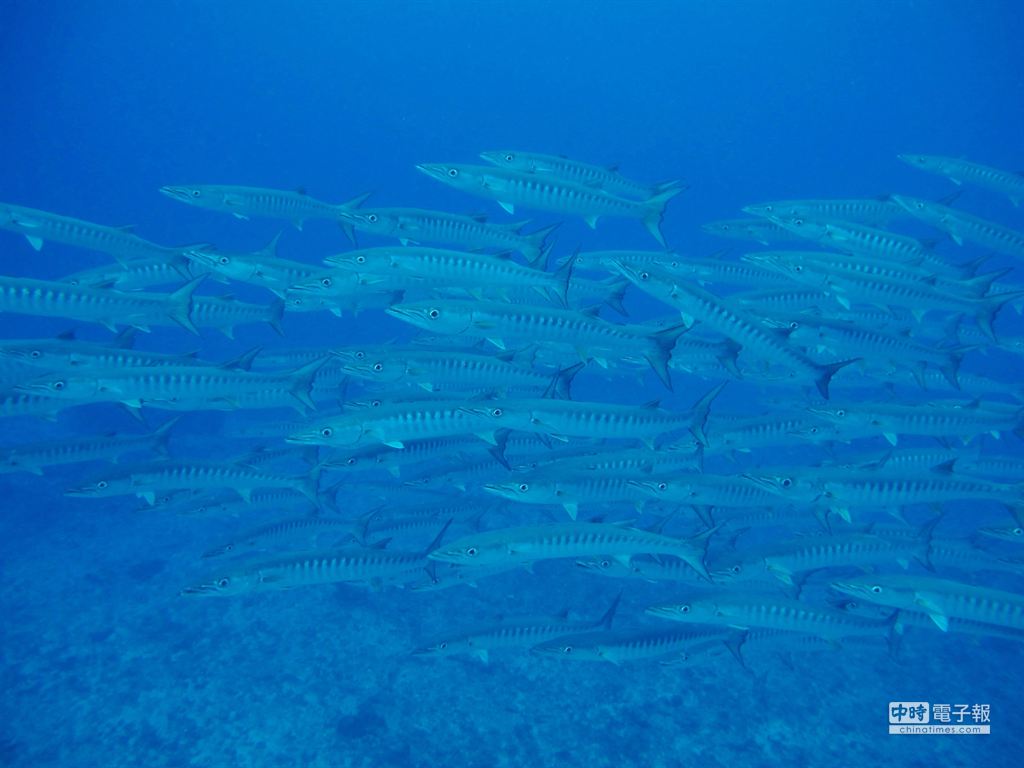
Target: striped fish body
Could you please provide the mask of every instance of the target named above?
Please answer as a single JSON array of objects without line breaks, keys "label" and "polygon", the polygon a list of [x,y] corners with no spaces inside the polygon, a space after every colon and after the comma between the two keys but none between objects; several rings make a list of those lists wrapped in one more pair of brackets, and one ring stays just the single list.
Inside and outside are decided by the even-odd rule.
[{"label": "striped fish body", "polygon": [[893,196],[880,198],[803,200],[787,200],[744,206],[744,212],[755,216],[769,217],[835,220],[839,222],[852,222],[877,227],[883,227],[894,220],[907,218],[908,214]]},{"label": "striped fish body", "polygon": [[304,516],[275,521],[247,531],[228,542],[206,551],[202,557],[208,558],[229,554],[235,556],[249,552],[270,548],[299,540],[306,541],[311,548],[320,536],[327,536],[345,538],[361,534],[363,526],[358,521],[316,516]]},{"label": "striped fish body", "polygon": [[650,185],[626,178],[613,168],[572,160],[562,156],[517,151],[499,150],[479,153],[481,158],[498,167],[525,173],[552,176],[605,191],[611,194],[642,199],[647,199],[669,188],[682,187],[681,183],[673,181]]},{"label": "striped fish body", "polygon": [[193,264],[186,258],[180,254],[173,257],[165,257],[134,259],[123,265],[108,266],[77,272],[59,280],[70,285],[97,288],[112,288],[123,291],[147,290],[155,286],[177,284],[209,271],[198,264]]},{"label": "striped fish body", "polygon": [[185,255],[198,270],[213,273],[225,279],[257,285],[282,295],[286,289],[295,284],[311,279],[322,270],[317,266],[276,257],[265,253],[243,254],[233,254],[197,249],[185,250]]},{"label": "striped fish body", "polygon": [[1008,195],[1014,205],[1019,205],[1024,198],[1024,175],[1006,171],[962,159],[938,156],[903,154],[899,158],[917,168],[942,175],[959,184],[965,183],[975,185]]},{"label": "striped fish body", "polygon": [[171,294],[127,292],[68,285],[63,283],[23,278],[0,277],[0,311],[39,316],[63,318],[100,323],[112,329],[119,325],[137,327],[147,331],[151,325],[178,324],[192,332],[196,332],[191,317],[194,300],[192,294],[201,277]]},{"label": "striped fish body", "polygon": [[[237,218],[245,219],[252,216],[286,220],[294,223],[300,230],[304,222],[311,219],[337,219],[344,206],[325,203],[301,192],[264,188],[224,185],[198,185],[182,186],[163,186],[160,191],[175,200],[198,207],[232,214]],[[355,205],[362,199],[356,198]]]},{"label": "striped fish body", "polygon": [[1015,629],[1024,629],[1024,595],[1016,593],[965,584],[956,581],[913,575],[891,574],[878,574],[834,582],[833,587],[845,593],[870,602],[895,608],[926,612],[943,632],[951,629],[950,619],[961,619]]},{"label": "striped fish body", "polygon": [[710,222],[701,226],[702,230],[711,234],[731,239],[753,240],[764,245],[770,245],[782,242],[798,242],[806,239],[772,221],[764,219],[749,218],[744,219],[725,220]]},{"label": "striped fish body", "polygon": [[14,205],[0,203],[0,228],[23,234],[35,250],[41,250],[45,241],[51,241],[112,255],[119,261],[127,262],[136,259],[149,259],[171,261],[181,257],[178,250],[157,245],[132,234],[129,227],[110,227],[48,212]]},{"label": "striped fish body", "polygon": [[244,302],[228,297],[219,297],[197,296],[193,301],[191,319],[197,327],[210,327],[219,330],[229,338],[234,337],[234,329],[237,325],[263,323],[267,323],[278,333],[282,335],[281,320],[285,307],[284,302],[278,301],[268,305],[255,304]]},{"label": "striped fish body", "polygon": [[862,402],[826,408],[812,407],[809,411],[838,425],[844,430],[849,423],[861,435],[860,429],[873,428],[875,434],[881,434],[893,445],[897,444],[899,435],[915,435],[945,438],[956,436],[966,441],[986,433],[998,438],[1002,432],[1017,429],[1024,418],[1024,411],[1016,407],[996,407],[995,403],[966,402],[953,400],[946,400],[916,405]]},{"label": "striped fish body", "polygon": [[665,204],[683,189],[677,187],[664,190],[647,200],[639,201],[613,195],[602,189],[579,184],[552,176],[521,172],[483,166],[426,164],[416,167],[432,178],[471,194],[498,201],[507,212],[513,213],[517,205],[535,209],[580,216],[593,228],[601,215],[641,219],[661,245],[665,244],[659,227]]},{"label": "striped fish body", "polygon": [[131,485],[136,495],[149,501],[161,490],[186,488],[197,489],[230,489],[235,491],[244,499],[248,500],[251,496],[253,489],[284,488],[300,491],[312,500],[316,500],[315,482],[312,478],[278,475],[243,466],[215,463],[170,461],[135,467],[129,469]]},{"label": "striped fish body", "polygon": [[912,216],[948,234],[956,243],[961,245],[966,241],[1005,254],[1019,258],[1024,257],[1024,233],[1009,228],[991,221],[933,202],[919,199],[894,196],[895,200]]},{"label": "striped fish body", "polygon": [[746,480],[742,477],[692,473],[687,475],[678,473],[670,476],[630,480],[631,484],[646,495],[669,503],[688,504],[704,507],[722,507],[735,508],[768,507],[776,505],[779,501],[771,493]]},{"label": "striped fish body", "polygon": [[685,627],[677,629],[653,629],[641,631],[592,633],[568,636],[545,642],[533,648],[534,653],[553,656],[567,660],[588,661],[601,661],[617,664],[676,656],[700,644],[715,640],[725,640],[734,633],[727,629],[709,628],[705,629]]},{"label": "striped fish body", "polygon": [[895,541],[869,534],[843,534],[839,535],[814,536],[770,547],[766,550],[757,553],[751,558],[760,560],[768,571],[785,583],[792,583],[793,574],[840,566],[871,566],[881,564],[905,564],[913,557],[927,563],[929,552],[929,543],[927,539]]},{"label": "striped fish body", "polygon": [[[153,434],[135,435],[109,435],[87,438],[41,442],[0,449],[0,472],[21,471],[43,474],[42,468],[89,461],[106,460],[116,462],[118,458],[127,453],[150,449],[165,450],[166,429],[162,428]],[[170,424],[164,426],[169,429]]]}]

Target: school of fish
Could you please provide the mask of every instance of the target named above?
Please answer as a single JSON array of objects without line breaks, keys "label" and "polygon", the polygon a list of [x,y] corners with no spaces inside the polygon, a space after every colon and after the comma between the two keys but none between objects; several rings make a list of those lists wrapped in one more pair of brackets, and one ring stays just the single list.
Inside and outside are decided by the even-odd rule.
[{"label": "school of fish", "polygon": [[[259,251],[239,254],[204,242],[168,248],[131,231],[12,204],[0,204],[0,229],[24,236],[33,251],[5,242],[10,259],[43,260],[49,243],[105,254],[112,263],[55,280],[0,276],[0,311],[9,315],[45,317],[110,329],[109,342],[84,341],[74,334],[0,340],[0,416],[5,422],[0,471],[45,474],[54,467],[82,465],[64,492],[78,498],[138,497],[141,512],[229,521],[234,533],[220,541],[197,536],[195,572],[181,574],[182,596],[228,596],[337,584],[373,590],[385,611],[390,591],[477,587],[479,620],[459,616],[405,643],[418,656],[471,655],[483,660],[514,653],[617,664],[647,661],[673,666],[732,658],[746,667],[763,654],[840,653],[844,644],[877,643],[891,654],[912,653],[904,639],[929,631],[1024,640],[1024,421],[1022,283],[1014,283],[1024,232],[968,211],[956,193],[935,201],[894,194],[873,198],[784,200],[746,205],[746,217],[707,223],[704,231],[761,247],[690,256],[669,249],[661,228],[668,203],[688,188],[681,182],[642,183],[608,167],[537,153],[495,149],[480,153],[480,163],[423,163],[415,169],[445,186],[496,203],[509,215],[520,209],[581,218],[593,229],[603,217],[635,218],[653,240],[647,250],[555,251],[558,221],[537,225],[427,209],[371,206],[365,193],[331,205],[302,192],[224,185],[172,185],[159,190],[174,201],[235,216],[336,225],[354,247],[301,260],[280,258],[277,238]],[[551,615],[522,614],[488,622],[488,584],[514,574],[557,596],[567,577],[593,578],[608,600]],[[900,161],[963,186],[972,205],[1024,200],[1024,176],[953,157],[901,155]],[[183,341],[253,323],[267,324],[284,338],[275,347],[237,350],[231,359],[140,349],[138,333],[175,326]],[[127,408],[140,428],[36,442],[16,418],[54,419],[79,407]],[[329,346],[306,346],[289,334],[288,315],[321,312]],[[351,331],[372,327],[386,316],[401,322],[406,335],[385,344],[344,344]],[[210,459],[208,439],[178,423],[206,411],[227,412]],[[229,296],[233,282],[264,292],[262,303]],[[649,310],[641,320],[627,314],[627,303]]]}]

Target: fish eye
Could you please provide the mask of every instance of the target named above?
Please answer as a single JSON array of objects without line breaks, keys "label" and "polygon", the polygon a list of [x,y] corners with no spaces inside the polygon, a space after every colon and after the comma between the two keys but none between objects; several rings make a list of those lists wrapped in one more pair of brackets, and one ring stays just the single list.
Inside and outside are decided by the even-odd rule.
[{"label": "fish eye", "polygon": [[41,352],[38,350],[32,350],[30,353],[30,357],[34,359],[38,359],[41,355]]},{"label": "fish eye", "polygon": [[65,382],[60,380],[53,383],[53,388],[58,391],[63,390],[65,386]]},{"label": "fish eye", "polygon": [[333,430],[329,427],[325,427],[320,432],[321,436],[325,438],[329,438],[333,435]]},{"label": "fish eye", "polygon": [[383,369],[383,365],[379,362],[378,362],[373,365],[373,370],[377,372],[381,372]]},{"label": "fish eye", "polygon": [[789,324],[789,328],[793,330],[795,330],[799,328],[799,323],[795,321],[794,321]]},{"label": "fish eye", "polygon": [[518,488],[520,492],[527,492],[529,489],[529,485],[525,483],[521,484],[520,484]]},{"label": "fish eye", "polygon": [[351,457],[346,460],[346,465],[348,466],[352,466],[356,464],[357,463],[357,459],[353,457]]},{"label": "fish eye", "polygon": [[611,564],[609,560],[601,560],[599,564],[601,568],[606,568],[610,567]]},{"label": "fish eye", "polygon": [[355,354],[355,358],[359,360],[361,360],[365,358],[365,352],[361,351],[357,351]]},{"label": "fish eye", "polygon": [[846,415],[846,411],[843,409],[839,409],[835,412],[837,417],[843,417]]},{"label": "fish eye", "polygon": [[667,489],[667,485],[665,482],[662,482],[658,483],[657,488],[659,491],[663,491]]},{"label": "fish eye", "polygon": [[562,651],[565,654],[571,654],[573,651],[573,646],[569,645],[570,646],[563,646]]},{"label": "fish eye", "polygon": [[638,274],[641,280],[645,281],[649,279],[649,273],[645,271]]},{"label": "fish eye", "polygon": [[439,310],[435,309],[431,309],[428,313],[428,315],[431,319],[435,319],[439,317],[440,313]]},{"label": "fish eye", "polygon": [[819,428],[815,426],[811,426],[808,430],[810,434],[817,434],[819,430]]},{"label": "fish eye", "polygon": [[497,417],[501,417],[503,414],[503,412],[501,408],[496,408],[491,411],[493,416]]},{"label": "fish eye", "polygon": [[201,196],[201,194],[200,190],[196,189],[191,192],[192,197],[197,198]]},{"label": "fish eye", "polygon": [[379,399],[375,399],[370,402],[371,407],[372,407],[376,408],[381,406],[383,402]]},{"label": "fish eye", "polygon": [[690,606],[687,604],[683,604],[679,606],[678,607],[678,611],[685,614],[690,612]]},{"label": "fish eye", "polygon": [[355,258],[356,262],[360,264],[364,264],[366,260],[365,256],[360,255]]},{"label": "fish eye", "polygon": [[798,227],[802,226],[804,223],[803,219],[798,218],[793,220],[793,224]]},{"label": "fish eye", "polygon": [[104,489],[108,487],[108,482],[104,480],[100,480],[102,481],[97,482],[96,487],[99,489]]},{"label": "fish eye", "polygon": [[506,154],[504,159],[508,162],[512,162],[514,159],[514,155],[510,153]]},{"label": "fish eye", "polygon": [[792,484],[792,480],[789,478],[784,478],[781,482],[781,486],[784,488],[789,488]]},{"label": "fish eye", "polygon": [[447,647],[447,642],[443,642],[439,643],[438,648],[440,650],[445,650]]},{"label": "fish eye", "polygon": [[478,552],[477,548],[475,547],[470,547],[466,550],[466,554],[471,557],[476,556]]},{"label": "fish eye", "polygon": [[450,168],[447,172],[449,176],[453,178],[457,177],[459,172],[458,170],[454,168]]},{"label": "fish eye", "polygon": [[1017,527],[1012,530],[1012,534],[1016,536],[1019,536],[1024,535],[1024,529]]},{"label": "fish eye", "polygon": [[729,570],[734,574],[739,575],[742,571],[742,569],[740,565],[735,565]]},{"label": "fish eye", "polygon": [[233,544],[229,544],[224,547],[224,548],[226,552],[230,552],[234,549],[234,545]]},{"label": "fish eye", "polygon": [[870,589],[870,591],[874,594],[879,594],[883,591],[881,586],[875,585],[873,585]]},{"label": "fish eye", "polygon": [[220,264],[224,265],[228,264],[230,260],[227,256],[221,256],[218,260]]},{"label": "fish eye", "polygon": [[799,265],[795,265],[794,270],[794,271],[798,272],[798,273],[803,271],[803,266],[798,264]]},{"label": "fish eye", "polygon": [[770,213],[774,210],[772,205],[767,205],[765,206],[764,207],[764,211]]},{"label": "fish eye", "polygon": [[218,587],[222,588],[226,588],[227,587],[229,583],[229,579],[227,578],[221,578],[217,583]]},{"label": "fish eye", "polygon": [[326,277],[321,280],[321,285],[325,287],[329,287],[332,285],[332,281],[330,277]]},{"label": "fish eye", "polygon": [[370,214],[367,216],[367,220],[371,223],[375,223],[379,220],[377,214]]}]

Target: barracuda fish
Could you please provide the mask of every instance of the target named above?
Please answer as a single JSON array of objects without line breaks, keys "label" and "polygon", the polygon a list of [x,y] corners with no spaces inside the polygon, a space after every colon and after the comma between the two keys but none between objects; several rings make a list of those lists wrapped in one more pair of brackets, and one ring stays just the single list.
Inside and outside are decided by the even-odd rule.
[{"label": "barracuda fish", "polygon": [[795,251],[773,251],[769,252],[745,254],[742,259],[769,269],[789,274],[785,266],[790,263],[810,265],[812,271],[830,271],[837,281],[847,277],[856,278],[869,278],[907,285],[914,288],[928,287],[942,293],[964,298],[980,298],[987,294],[995,281],[1011,270],[1005,269],[981,275],[964,277],[940,274],[922,265],[848,253],[803,252]]},{"label": "barracuda fish", "polygon": [[674,252],[648,251],[595,251],[574,254],[571,258],[575,269],[616,272],[615,262],[621,261],[636,265],[651,265],[689,279],[695,280],[702,285],[709,283],[744,286],[751,285],[789,284],[781,276],[768,270],[762,270],[741,261],[723,258],[699,258],[681,255]]},{"label": "barracuda fish", "polygon": [[894,195],[893,200],[900,205],[912,216],[948,234],[959,245],[969,241],[986,248],[1018,258],[1024,257],[1024,234],[1015,230],[941,204],[915,198]]},{"label": "barracuda fish", "polygon": [[887,269],[884,262],[861,262],[848,271],[838,272],[835,261],[825,262],[790,255],[786,260],[765,257],[758,260],[759,265],[776,269],[789,275],[794,279],[831,294],[847,310],[854,301],[884,306],[906,307],[920,320],[929,310],[957,313],[973,317],[983,333],[991,340],[996,339],[992,326],[997,315],[1005,304],[1024,298],[1024,292],[1013,291],[991,295],[979,295],[978,291],[983,287],[985,291],[995,276],[982,276],[985,286],[976,283],[974,289],[964,292],[951,293],[938,290],[921,275],[915,275],[908,279],[905,271]]},{"label": "barracuda fish", "polygon": [[874,433],[883,436],[892,445],[897,445],[900,435],[915,435],[945,438],[956,436],[965,443],[982,434],[988,434],[998,439],[1003,431],[1017,431],[1024,423],[1024,408],[992,402],[942,400],[923,403],[848,402],[841,405],[824,407],[814,406],[808,408],[809,413],[838,425],[844,430],[849,426],[853,434],[864,434],[870,426]]},{"label": "barracuda fish", "polygon": [[810,536],[791,541],[772,543],[745,554],[741,562],[743,570],[749,573],[760,568],[788,586],[800,585],[811,571],[839,567],[859,567],[895,564],[907,569],[912,558],[929,567],[933,531],[937,518],[911,539],[903,538],[895,540],[871,533],[846,533],[834,535]]},{"label": "barracuda fish", "polygon": [[223,544],[209,549],[202,554],[202,558],[212,558],[224,555],[236,555],[293,545],[298,540],[306,543],[311,548],[315,547],[321,537],[337,538],[342,540],[351,538],[363,542],[367,519],[366,516],[353,520],[314,516],[306,516],[274,521],[242,533]]},{"label": "barracuda fish", "polygon": [[800,286],[788,289],[776,289],[738,292],[730,295],[730,299],[747,312],[752,313],[789,314],[797,312],[835,317],[842,308],[838,300],[822,288]]},{"label": "barracuda fish", "polygon": [[195,271],[215,274],[234,281],[247,283],[265,288],[283,299],[289,286],[312,279],[322,270],[317,266],[277,257],[276,249],[280,233],[262,250],[251,253],[226,253],[210,247],[185,249],[184,254]]},{"label": "barracuda fish", "polygon": [[733,634],[732,630],[707,628],[681,628],[677,629],[654,629],[626,632],[597,632],[561,637],[543,642],[532,648],[532,652],[541,656],[580,661],[601,661],[617,665],[630,662],[665,658],[678,655],[709,641],[723,641]]},{"label": "barracuda fish", "polygon": [[[1024,632],[980,621],[973,621],[949,617],[949,631],[953,633],[1002,638],[1024,643]],[[882,618],[892,615],[892,611],[890,607],[865,601],[860,601],[853,599],[842,599],[835,602],[837,608],[855,615]],[[906,628],[925,629],[932,631],[939,629],[927,613],[900,609],[896,626],[897,632],[904,633]]]},{"label": "barracuda fish", "polygon": [[698,287],[676,281],[669,275],[619,262],[617,268],[629,279],[644,291],[676,308],[692,322],[698,320],[761,357],[784,365],[805,380],[813,381],[819,392],[826,400],[829,396],[828,384],[834,374],[857,359],[822,365],[809,360],[786,342],[766,329],[755,319],[731,304]]},{"label": "barracuda fish", "polygon": [[610,216],[640,219],[654,238],[664,247],[665,243],[660,227],[666,203],[684,189],[677,187],[670,187],[643,201],[632,200],[615,195],[601,189],[547,175],[521,172],[486,166],[439,164],[422,164],[415,167],[429,177],[460,190],[498,202],[509,214],[514,213],[516,205],[565,214],[580,215],[591,229],[596,227],[599,216]]},{"label": "barracuda fish", "polygon": [[[595,475],[591,472],[591,476],[573,476],[566,474],[560,479],[549,478],[533,475],[521,478],[514,482],[484,484],[483,488],[490,493],[522,504],[561,505],[573,520],[577,519],[580,504],[590,505],[624,503],[631,501],[636,495],[626,476]],[[643,499],[636,506],[643,506]]]},{"label": "barracuda fish", "polygon": [[42,476],[44,468],[97,460],[116,461],[126,453],[149,450],[167,456],[167,443],[170,431],[177,422],[176,418],[168,421],[152,433],[140,435],[111,433],[102,436],[74,439],[65,439],[12,446],[0,449],[0,473],[24,471]]},{"label": "barracuda fish", "polygon": [[753,240],[765,245],[781,242],[799,241],[805,239],[768,219],[733,219],[710,222],[702,225],[701,230],[722,237],[733,239]]},{"label": "barracuda fish", "polygon": [[428,392],[462,392],[474,388],[479,391],[505,393],[510,389],[527,390],[538,394],[550,389],[553,396],[566,399],[570,396],[571,383],[576,373],[584,367],[584,362],[555,373],[542,372],[508,361],[513,357],[397,349],[386,356],[342,365],[345,372],[370,384],[408,385],[418,387]]},{"label": "barracuda fish", "polygon": [[[349,548],[283,556],[275,559],[242,566],[181,590],[181,595],[212,596],[225,596],[337,583],[357,582],[381,583],[426,567],[426,552],[400,552],[379,548]],[[447,524],[434,541],[438,541],[447,528]]]},{"label": "barracuda fish", "polygon": [[413,655],[428,656],[446,656],[462,654],[471,654],[488,663],[490,652],[508,649],[522,649],[560,637],[598,628],[610,629],[621,598],[621,591],[603,615],[594,621],[569,620],[565,614],[557,616],[513,618],[496,625],[456,635],[446,635],[412,651]]},{"label": "barracuda fish", "polygon": [[978,532],[983,535],[1003,541],[1007,541],[1015,543],[1024,543],[1024,526],[1017,524],[1017,525],[981,528]]},{"label": "barracuda fish", "polygon": [[[682,560],[673,557],[661,556],[657,560],[644,556],[633,556],[626,561],[606,555],[577,559],[575,565],[590,573],[618,579],[634,579],[652,582],[666,581],[696,583],[700,577],[691,567]],[[707,567],[713,578],[717,567],[712,561]]]},{"label": "barracuda fish", "polygon": [[283,336],[284,332],[280,323],[286,306],[284,301],[276,301],[268,305],[253,304],[239,301],[230,296],[211,297],[198,296],[193,299],[191,317],[196,326],[215,328],[230,339],[234,339],[234,330],[237,325],[260,323],[267,323],[274,331]]},{"label": "barracuda fish", "polygon": [[897,511],[902,507],[921,504],[940,504],[953,501],[972,501],[987,500],[1008,504],[1020,504],[1024,493],[1024,485],[1013,485],[931,473],[912,475],[879,471],[837,471],[832,473],[816,470],[813,476],[805,477],[790,475],[745,475],[766,490],[795,502],[823,505],[849,522],[851,508],[880,508]]},{"label": "barracuda fish", "polygon": [[325,219],[335,221],[350,207],[355,208],[369,197],[369,193],[360,195],[344,204],[328,204],[315,199],[303,192],[240,186],[212,185],[193,185],[189,186],[165,186],[160,188],[160,192],[174,200],[205,209],[229,213],[240,219],[247,219],[252,216],[286,220],[292,222],[297,229],[301,230],[305,221],[315,219]]},{"label": "barracuda fish", "polygon": [[198,334],[192,315],[194,304],[193,292],[204,277],[199,276],[171,294],[128,292],[72,286],[63,283],[23,278],[0,277],[0,311],[46,317],[57,317],[99,323],[116,332],[117,325],[134,327],[147,332],[152,325],[165,325],[173,322],[191,333]]},{"label": "barracuda fish", "polygon": [[485,216],[466,216],[437,211],[409,208],[376,208],[374,209],[350,210],[343,212],[341,221],[356,230],[370,234],[396,237],[403,245],[435,242],[456,244],[471,249],[493,249],[503,252],[519,252],[532,265],[544,265],[551,247],[546,241],[559,224],[554,224],[528,234],[520,232],[527,222],[507,224],[488,223]]},{"label": "barracuda fish", "polygon": [[324,260],[325,264],[356,272],[377,275],[397,274],[426,286],[445,288],[463,288],[482,299],[485,294],[507,292],[517,288],[530,288],[545,298],[550,298],[566,306],[573,263],[570,259],[555,273],[548,273],[538,269],[522,265],[500,256],[413,246],[399,246],[368,249],[335,255]]},{"label": "barracuda fish", "polygon": [[[912,341],[906,336],[887,333],[870,329],[853,323],[801,315],[782,324],[781,331],[786,332],[789,341],[806,349],[845,358],[857,357],[900,367],[907,367],[916,374],[921,374],[926,366],[932,366],[941,372],[952,387],[959,389],[958,372],[963,356],[974,347],[934,348]],[[920,386],[925,387],[923,375],[919,377]]]},{"label": "barracuda fish", "polygon": [[118,261],[125,264],[135,259],[151,259],[172,262],[181,258],[181,249],[163,247],[145,240],[133,234],[130,227],[110,227],[26,207],[0,203],[0,228],[24,235],[32,247],[38,252],[47,240],[111,255]]},{"label": "barracuda fish", "polygon": [[1016,629],[1024,629],[1024,595],[965,584],[955,581],[917,575],[873,574],[869,576],[837,581],[831,584],[832,588],[861,600],[894,608],[926,613],[941,631],[950,631],[950,619],[960,619]]},{"label": "barracuda fish", "polygon": [[495,431],[490,419],[467,411],[465,400],[431,400],[415,404],[383,405],[379,408],[355,411],[351,414],[313,424],[287,437],[287,442],[342,447],[379,443],[394,448],[404,448],[406,441],[461,435],[475,434],[501,451],[505,435]]},{"label": "barracuda fish", "polygon": [[667,190],[676,188],[685,189],[686,185],[678,181],[666,181],[651,185],[629,179],[619,174],[616,167],[606,167],[572,160],[563,156],[505,150],[481,152],[479,156],[495,166],[521,172],[553,176],[618,195],[647,199]]},{"label": "barracuda fish", "polygon": [[795,437],[811,442],[825,442],[835,439],[839,436],[837,432],[827,430],[828,420],[808,413],[790,413],[768,414],[725,423],[717,423],[712,419],[710,428],[706,430],[708,444],[704,452],[711,454],[733,451],[747,453],[757,448],[785,446],[791,443]]},{"label": "barracuda fish", "polygon": [[703,431],[712,403],[725,385],[724,382],[711,390],[688,411],[666,411],[653,404],[647,407],[549,399],[513,400],[476,405],[469,403],[463,404],[463,410],[489,422],[494,429],[507,429],[544,434],[563,441],[570,437],[628,439],[638,440],[652,450],[656,448],[660,439],[677,432],[688,431],[701,445],[707,442]]},{"label": "barracuda fish", "polygon": [[506,563],[526,563],[549,559],[576,558],[590,555],[611,553],[613,557],[626,560],[634,554],[669,554],[677,556],[707,579],[708,575],[704,562],[707,545],[713,529],[686,539],[678,539],[623,525],[599,523],[569,523],[497,529],[466,536],[439,547],[430,553],[429,559],[465,565],[494,565]]},{"label": "barracuda fish", "polygon": [[52,398],[19,392],[0,393],[0,417],[27,416],[35,416],[54,421],[58,412],[64,408],[85,403],[62,403]]},{"label": "barracuda fish", "polygon": [[249,501],[255,488],[288,488],[300,492],[316,504],[317,498],[318,473],[296,477],[277,475],[241,465],[231,465],[212,462],[186,461],[163,461],[133,466],[105,473],[84,484],[68,489],[64,494],[75,497],[96,498],[134,494],[152,504],[157,494],[167,490],[184,489],[232,489],[244,500]]},{"label": "barracuda fish", "polygon": [[75,286],[98,288],[111,288],[124,291],[146,290],[153,287],[180,283],[209,272],[198,264],[193,265],[184,255],[179,255],[171,259],[161,257],[155,258],[135,259],[123,265],[117,264],[77,272],[60,279],[60,282]]},{"label": "barracuda fish", "polygon": [[718,595],[700,596],[687,600],[654,605],[645,610],[649,614],[675,621],[723,626],[744,630],[753,628],[774,629],[807,633],[826,638],[839,639],[851,636],[886,636],[891,634],[895,619],[876,620],[854,616],[840,611],[816,606],[803,602],[762,594],[723,593]]},{"label": "barracuda fish", "polygon": [[150,407],[172,407],[184,402],[190,410],[200,403],[223,403],[229,407],[238,402],[244,402],[247,396],[265,397],[270,393],[286,393],[295,399],[295,406],[302,414],[317,407],[310,397],[314,378],[326,358],[285,374],[273,374],[217,368],[211,366],[191,367],[164,366],[150,368],[96,369],[48,374],[16,386],[18,391],[80,402],[120,402],[133,408]]},{"label": "barracuda fish", "polygon": [[964,183],[972,184],[1008,195],[1011,201],[1017,207],[1024,198],[1024,174],[1009,172],[961,159],[938,156],[910,154],[899,154],[898,158],[919,169],[945,176],[958,185]]},{"label": "barracuda fish", "polygon": [[993,480],[1006,481],[1008,478],[1017,482],[1024,482],[1024,459],[1015,456],[981,455],[977,452],[971,454],[962,452],[952,458],[951,468],[956,473]]},{"label": "barracuda fish", "polygon": [[743,477],[729,475],[693,474],[688,475],[677,473],[671,476],[643,479],[632,479],[628,481],[640,494],[672,503],[685,504],[703,508],[718,507],[745,508],[774,506],[777,502],[771,494]]},{"label": "barracuda fish", "polygon": [[311,500],[302,492],[287,487],[254,489],[246,500],[233,491],[204,489],[181,491],[165,491],[156,495],[154,504],[144,508],[145,511],[158,511],[185,516],[195,516],[236,519],[267,511],[277,514],[293,514],[297,516],[310,516],[324,510],[337,514],[338,510],[327,493],[320,493],[316,500]]},{"label": "barracuda fish", "polygon": [[356,315],[367,309],[385,309],[403,300],[407,291],[389,286],[394,282],[390,275],[387,280],[336,269],[328,272],[319,269],[312,278],[289,286],[285,293],[285,309],[290,312],[328,311],[340,318],[346,310]]},{"label": "barracuda fish", "polygon": [[918,265],[936,274],[956,278],[970,277],[976,268],[973,264],[962,266],[952,265],[937,255],[923,242],[911,237],[895,234],[889,231],[847,222],[808,219],[801,216],[776,216],[768,219],[807,240],[848,253],[890,263],[909,265]]},{"label": "barracuda fish", "polygon": [[886,195],[876,198],[852,199],[786,200],[744,206],[743,211],[752,215],[764,217],[802,218],[832,220],[865,224],[882,228],[895,219],[907,218],[907,212],[901,208],[895,197]]},{"label": "barracuda fish", "polygon": [[455,335],[462,334],[484,338],[500,348],[537,343],[560,343],[576,349],[582,360],[609,354],[615,356],[638,355],[647,361],[666,387],[672,389],[667,364],[676,340],[686,329],[680,325],[652,332],[635,326],[615,325],[592,315],[574,311],[541,307],[518,307],[491,302],[435,301],[398,304],[389,308],[387,314],[428,331]]}]

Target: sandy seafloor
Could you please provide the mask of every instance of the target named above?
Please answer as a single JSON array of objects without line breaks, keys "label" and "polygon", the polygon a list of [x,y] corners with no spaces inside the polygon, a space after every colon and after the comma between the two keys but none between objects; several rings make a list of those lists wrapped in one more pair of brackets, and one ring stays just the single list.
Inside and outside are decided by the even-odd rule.
[{"label": "sandy seafloor", "polygon": [[[137,514],[134,500],[90,505],[62,499],[59,488],[27,477],[11,480],[0,535],[2,558],[3,661],[0,673],[0,765],[22,768],[57,766],[382,766],[407,767],[777,765],[1019,766],[1021,736],[1011,730],[1021,686],[1020,646],[1000,640],[908,631],[898,662],[891,660],[882,640],[804,656],[759,658],[746,673],[729,656],[689,668],[669,668],[652,661],[611,666],[538,658],[523,652],[494,653],[488,665],[472,657],[421,658],[408,653],[447,621],[471,627],[504,613],[556,611],[566,606],[541,583],[563,587],[574,610],[588,616],[600,614],[618,587],[561,563],[540,564],[534,578],[524,573],[495,576],[476,590],[464,587],[429,594],[339,586],[221,599],[180,598],[183,574],[194,574],[203,543],[194,538],[195,520]],[[890,699],[991,703],[993,734],[986,736],[888,736],[885,707]],[[659,596],[671,596],[674,588],[633,582],[620,611],[626,622]],[[206,525],[232,530],[230,520]]]}]

